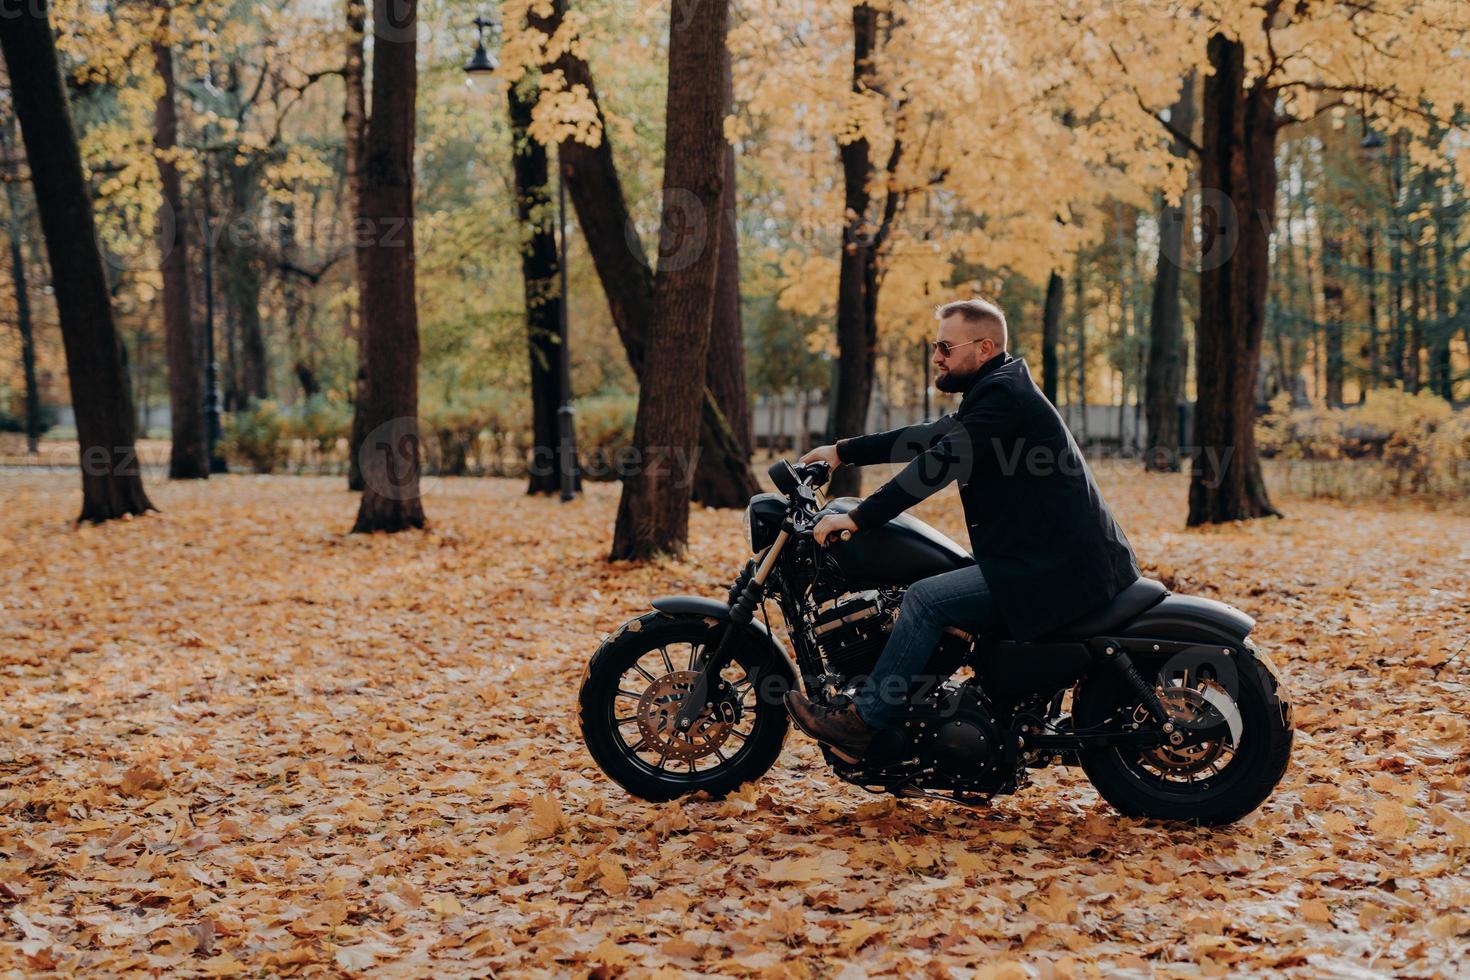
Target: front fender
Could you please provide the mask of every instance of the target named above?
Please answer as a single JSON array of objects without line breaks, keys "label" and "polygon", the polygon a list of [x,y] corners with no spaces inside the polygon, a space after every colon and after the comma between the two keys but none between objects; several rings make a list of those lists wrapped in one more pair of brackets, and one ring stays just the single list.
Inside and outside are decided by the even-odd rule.
[{"label": "front fender", "polygon": [[[676,616],[684,615],[714,618],[721,621],[730,621],[730,606],[720,601],[703,597],[686,595],[657,597],[651,604],[655,610],[665,615]],[[799,673],[790,654],[762,622],[752,620],[745,629],[752,632],[767,646],[788,674],[788,678],[795,687]]]}]

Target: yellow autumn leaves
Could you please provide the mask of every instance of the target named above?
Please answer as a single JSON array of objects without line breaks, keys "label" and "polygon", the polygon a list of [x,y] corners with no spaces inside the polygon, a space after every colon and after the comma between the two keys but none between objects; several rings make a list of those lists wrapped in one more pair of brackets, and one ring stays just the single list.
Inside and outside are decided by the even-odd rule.
[{"label": "yellow autumn leaves", "polygon": [[[1098,478],[1149,571],[1182,591],[1233,601],[1259,620],[1254,636],[1290,679],[1300,728],[1292,766],[1275,796],[1245,822],[1215,831],[1124,821],[1072,770],[1043,770],[1034,786],[986,811],[870,796],[833,778],[810,741],[793,736],[770,776],[722,800],[649,805],[617,791],[588,759],[577,732],[575,686],[601,635],[645,611],[651,595],[722,594],[749,548],[736,514],[695,510],[689,556],[681,562],[609,567],[588,528],[612,521],[617,487],[597,485],[569,506],[526,497],[519,482],[464,480],[436,500],[434,534],[360,539],[338,533],[352,499],[336,480],[223,478],[203,488],[158,484],[160,515],[78,531],[72,524],[72,473],[0,474],[7,509],[0,580],[0,672],[8,709],[0,728],[0,970],[118,975],[151,971],[208,975],[388,972],[458,976],[609,972],[808,977],[966,973],[997,977],[1354,972],[1368,943],[1383,973],[1455,974],[1470,938],[1465,879],[1470,847],[1462,720],[1470,709],[1451,624],[1468,599],[1462,573],[1470,516],[1455,510],[1351,508],[1285,497],[1286,520],[1184,533],[1181,479],[1100,465]],[[919,514],[951,534],[961,516],[943,495]]]}]

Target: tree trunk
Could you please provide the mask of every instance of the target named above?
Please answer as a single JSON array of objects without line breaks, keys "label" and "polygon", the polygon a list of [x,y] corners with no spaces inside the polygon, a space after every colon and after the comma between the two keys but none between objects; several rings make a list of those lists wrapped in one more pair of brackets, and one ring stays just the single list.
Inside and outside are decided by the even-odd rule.
[{"label": "tree trunk", "polygon": [[1408,254],[1409,278],[1409,321],[1408,361],[1406,372],[1406,385],[1410,392],[1417,393],[1422,385],[1421,354],[1424,346],[1422,295],[1422,271],[1421,250],[1417,221],[1412,224],[1412,238]]},{"label": "tree trunk", "polygon": [[[725,177],[720,204],[721,227],[713,320],[705,374],[706,381],[742,453],[738,461],[717,452],[702,451],[696,469],[691,499],[707,507],[744,508],[759,488],[748,465],[753,451],[750,412],[746,378],[741,301],[735,146],[727,141],[724,150]],[[728,47],[722,51],[724,112],[733,113],[733,80]]]},{"label": "tree trunk", "polygon": [[1446,401],[1453,401],[1453,384],[1451,350],[1451,341],[1454,324],[1449,309],[1450,284],[1448,259],[1446,252],[1453,233],[1446,216],[1446,209],[1442,206],[1439,188],[1434,188],[1436,234],[1432,246],[1434,250],[1433,270],[1434,276],[1434,314],[1429,366],[1431,388]]},{"label": "tree trunk", "polygon": [[240,394],[246,404],[268,398],[268,364],[264,331],[260,312],[262,265],[259,243],[253,235],[232,235],[229,229],[236,222],[255,212],[259,195],[257,166],[254,162],[236,163],[231,154],[226,154],[222,164],[226,199],[225,219],[206,233],[217,234],[217,254],[225,276],[224,288],[227,302],[235,314],[239,338],[242,373]]},{"label": "tree trunk", "polygon": [[[346,37],[343,73],[345,99],[342,118],[344,135],[344,167],[350,212],[356,218],[361,199],[361,177],[366,117],[364,36],[366,27],[366,9],[363,0],[346,0]],[[366,397],[367,371],[367,333],[363,328],[364,319],[362,297],[367,276],[365,243],[353,241],[355,283],[358,290],[357,317],[357,370],[354,389],[354,409],[348,444],[348,484],[351,491],[360,492],[364,487],[359,453],[365,433],[363,404]]]},{"label": "tree trunk", "polygon": [[781,427],[781,401],[784,396],[779,392],[775,392],[766,396],[766,454],[768,458],[776,454],[776,433]]},{"label": "tree trunk", "polygon": [[8,162],[4,182],[8,211],[8,232],[12,279],[16,308],[16,322],[20,340],[24,391],[24,422],[27,450],[32,456],[38,452],[40,439],[44,431],[36,366],[33,324],[28,291],[26,266],[23,246],[24,223],[16,181],[19,168],[17,150],[13,132],[13,118],[7,113],[0,129],[0,150]]},{"label": "tree trunk", "polygon": [[395,531],[425,526],[419,486],[421,451],[417,417],[419,344],[415,287],[413,172],[416,94],[416,0],[374,0],[373,24],[375,43],[371,112],[364,145],[359,216],[372,241],[363,248],[362,321],[367,343],[367,397],[360,401],[365,418],[360,462],[364,481],[354,532]]},{"label": "tree trunk", "polygon": [[1303,292],[1297,270],[1297,244],[1295,239],[1296,217],[1296,197],[1288,191],[1283,227],[1285,240],[1277,249],[1277,259],[1283,281],[1271,283],[1277,297],[1276,314],[1269,319],[1276,356],[1279,388],[1289,393],[1292,407],[1305,407],[1308,403],[1305,384],[1301,377],[1300,346],[1296,330],[1292,330],[1288,341],[1286,325],[1310,320],[1310,309],[1306,315],[1298,313],[1296,308]]},{"label": "tree trunk", "polygon": [[[1242,44],[1218,33],[1207,42],[1212,73],[1205,79],[1201,184],[1218,209],[1224,201],[1230,213],[1215,214],[1215,227],[1237,235],[1235,249],[1222,261],[1203,262],[1196,351],[1197,402],[1188,519],[1190,526],[1278,514],[1267,495],[1254,440],[1255,392],[1269,283],[1269,235],[1275,221],[1276,176],[1274,154],[1278,122],[1274,109],[1275,91],[1255,82],[1248,90]],[[1213,243],[1207,254],[1225,243]]]},{"label": "tree trunk", "polygon": [[1345,370],[1343,343],[1344,328],[1343,243],[1340,228],[1335,226],[1334,219],[1328,217],[1321,227],[1322,239],[1322,271],[1324,388],[1327,408],[1342,407]]},{"label": "tree trunk", "polygon": [[177,116],[169,7],[160,4],[163,17],[151,44],[155,65],[163,87],[155,107],[154,143],[164,205],[159,212],[159,224],[163,314],[171,416],[171,445],[169,475],[171,479],[208,479],[209,461],[203,390],[203,366],[198,335],[194,325],[190,285],[191,270],[186,235],[186,212],[176,158]]},{"label": "tree trunk", "polygon": [[[634,372],[642,377],[647,326],[653,311],[654,275],[629,209],[613,156],[607,127],[589,65],[571,50],[564,50],[545,70],[562,72],[567,88],[583,87],[596,111],[602,137],[595,146],[569,139],[559,145],[558,158],[571,200],[613,319]],[[527,18],[532,27],[553,37],[561,28],[567,0],[554,0],[551,16],[542,18],[533,12]]]},{"label": "tree trunk", "polygon": [[714,0],[701,9],[699,18],[681,26],[675,18],[669,40],[663,212],[654,295],[654,317],[649,325],[645,376],[651,381],[641,385],[634,441],[643,463],[624,483],[610,558],[639,559],[662,553],[682,554],[686,547],[690,493],[684,466],[697,448],[704,373],[714,307],[716,277],[723,226],[720,215],[727,147],[723,130],[725,104],[722,53],[726,43],[728,0]]},{"label": "tree trunk", "polygon": [[1065,290],[1064,280],[1057,270],[1052,270],[1047,283],[1043,316],[1042,351],[1043,379],[1043,392],[1053,405],[1057,405],[1059,372],[1058,361],[1058,348]]},{"label": "tree trunk", "polygon": [[[565,298],[561,295],[557,244],[551,223],[553,208],[548,191],[548,161],[546,148],[528,135],[537,93],[536,77],[528,75],[509,88],[508,96],[513,152],[513,171],[520,242],[532,402],[533,453],[529,468],[528,494],[557,493],[561,489],[560,408],[564,398],[562,387],[560,328]],[[573,468],[574,487],[579,487],[579,480]]]},{"label": "tree trunk", "polygon": [[[246,407],[242,391],[239,349],[239,319],[238,312],[232,303],[227,299],[224,310],[224,338],[225,360],[221,369],[223,410],[227,412],[241,411]],[[205,252],[205,264],[210,264],[210,252]],[[209,166],[207,159],[203,165]]]},{"label": "tree trunk", "polygon": [[1369,368],[1360,393],[1360,403],[1366,401],[1367,391],[1378,386],[1381,375],[1375,239],[1375,231],[1368,218],[1365,222],[1365,249],[1364,256],[1368,330],[1367,352]]},{"label": "tree trunk", "polygon": [[[595,147],[569,139],[558,146],[558,157],[569,195],[606,298],[613,321],[635,375],[643,379],[646,332],[653,316],[654,276],[624,196],[590,66],[573,51],[565,50],[546,69],[563,73],[568,87],[583,87],[597,114],[602,138]],[[700,410],[700,461],[712,466],[704,457],[713,456],[725,470],[741,474],[738,478],[749,481],[748,460],[712,392],[705,388]],[[554,0],[550,16],[529,15],[528,22],[551,37],[559,31],[567,0]]]},{"label": "tree trunk", "polygon": [[1083,258],[1078,254],[1074,271],[1074,306],[1073,315],[1076,337],[1076,403],[1078,410],[1076,431],[1081,434],[1079,440],[1085,450],[1089,438],[1088,427],[1086,317]]},{"label": "tree trunk", "polygon": [[[829,418],[828,442],[865,433],[875,369],[876,339],[875,297],[869,292],[875,282],[874,230],[868,220],[873,172],[870,141],[864,136],[839,145],[844,191],[843,237],[840,256],[836,330],[838,346],[837,378]],[[878,11],[865,2],[853,5],[853,50],[851,90],[859,95],[870,90],[875,74],[873,55],[877,43]],[[850,466],[835,470],[827,490],[832,497],[861,494],[861,470]]]},{"label": "tree trunk", "polygon": [[1404,316],[1403,277],[1403,224],[1405,212],[1401,199],[1403,195],[1401,135],[1395,132],[1390,142],[1390,220],[1389,233],[1390,255],[1390,286],[1389,290],[1391,313],[1390,366],[1394,380],[1401,384],[1405,381],[1406,339]]},{"label": "tree trunk", "polygon": [[110,304],[107,280],[97,242],[90,192],[86,181],[50,25],[46,0],[35,1],[0,18],[0,43],[11,79],[13,107],[21,128],[51,268],[78,433],[82,475],[83,505],[79,520],[98,522],[153,509],[143,487],[135,447],[135,419],[122,348]]},{"label": "tree trunk", "polygon": [[[1163,204],[1159,217],[1159,248],[1151,303],[1148,354],[1145,381],[1146,420],[1148,444],[1144,457],[1146,470],[1160,472],[1178,472],[1180,468],[1179,406],[1184,397],[1182,346],[1183,331],[1180,298],[1187,207],[1183,198],[1178,205]],[[1184,78],[1179,98],[1170,110],[1170,120],[1176,130],[1185,134],[1192,133],[1196,117],[1195,95],[1196,75],[1192,72]],[[1171,150],[1176,157],[1187,158],[1188,148],[1176,139]]]},{"label": "tree trunk", "polygon": [[797,391],[798,405],[797,415],[798,419],[798,432],[796,450],[798,456],[803,455],[811,449],[810,406],[810,393],[804,385]]}]

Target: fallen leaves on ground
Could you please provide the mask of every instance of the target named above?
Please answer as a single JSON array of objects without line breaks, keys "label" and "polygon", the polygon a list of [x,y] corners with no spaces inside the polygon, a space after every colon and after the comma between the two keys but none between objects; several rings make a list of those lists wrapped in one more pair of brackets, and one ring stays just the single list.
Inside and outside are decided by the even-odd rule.
[{"label": "fallen leaves on ground", "polygon": [[[738,512],[695,511],[687,559],[639,566],[604,562],[618,488],[599,484],[573,504],[526,497],[516,481],[438,481],[428,501],[431,531],[390,537],[346,536],[355,501],[335,479],[237,477],[149,487],[164,513],[96,528],[73,526],[77,482],[70,472],[0,476],[0,670],[5,698],[0,769],[0,969],[93,973],[461,975],[614,971],[858,977],[881,973],[973,976],[1216,975],[1237,971],[1448,973],[1470,953],[1470,827],[1466,815],[1467,621],[1470,519],[1462,515],[1286,500],[1287,520],[1185,532],[1182,479],[1105,467],[1103,485],[1148,568],[1178,590],[1227,599],[1258,618],[1257,639],[1283,669],[1296,699],[1296,758],[1277,794],[1257,813],[1229,829],[1201,830],[1123,820],[1072,770],[1045,770],[1031,787],[982,813],[950,805],[873,797],[830,777],[812,743],[794,732],[769,776],[726,800],[653,805],[632,799],[600,775],[581,746],[573,706],[583,666],[601,637],[665,592],[721,596],[746,553]],[[962,528],[949,493],[920,510],[951,534]]]}]

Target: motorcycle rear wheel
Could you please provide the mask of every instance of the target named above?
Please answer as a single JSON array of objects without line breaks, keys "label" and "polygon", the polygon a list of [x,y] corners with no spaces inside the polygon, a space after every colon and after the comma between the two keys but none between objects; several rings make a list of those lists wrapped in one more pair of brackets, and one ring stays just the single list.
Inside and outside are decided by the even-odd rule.
[{"label": "motorcycle rear wheel", "polygon": [[697,654],[718,644],[728,624],[707,618],[650,613],[629,623],[600,647],[587,667],[579,697],[581,730],[589,751],[603,772],[635,796],[652,801],[666,801],[702,791],[717,798],[765,774],[780,754],[789,722],[781,697],[790,687],[789,672],[773,666],[772,652],[756,643],[744,642],[736,648],[733,662],[721,673],[725,693],[716,709],[708,709],[688,735],[677,733],[672,724],[692,684]]},{"label": "motorcycle rear wheel", "polygon": [[[1233,734],[1216,742],[1174,751],[1166,747],[1145,751],[1115,747],[1091,749],[1080,754],[1082,767],[1101,796],[1124,816],[1220,825],[1231,823],[1256,810],[1270,795],[1288,767],[1293,740],[1289,704],[1269,666],[1253,657],[1233,656],[1234,677],[1202,676],[1193,668],[1180,672],[1161,662],[1135,658],[1144,677],[1156,676],[1172,716],[1194,710],[1203,714],[1221,707],[1239,726]],[[1086,678],[1076,695],[1075,722],[1079,730],[1118,717],[1118,710],[1142,722],[1147,716],[1136,695],[1111,671]]]}]

